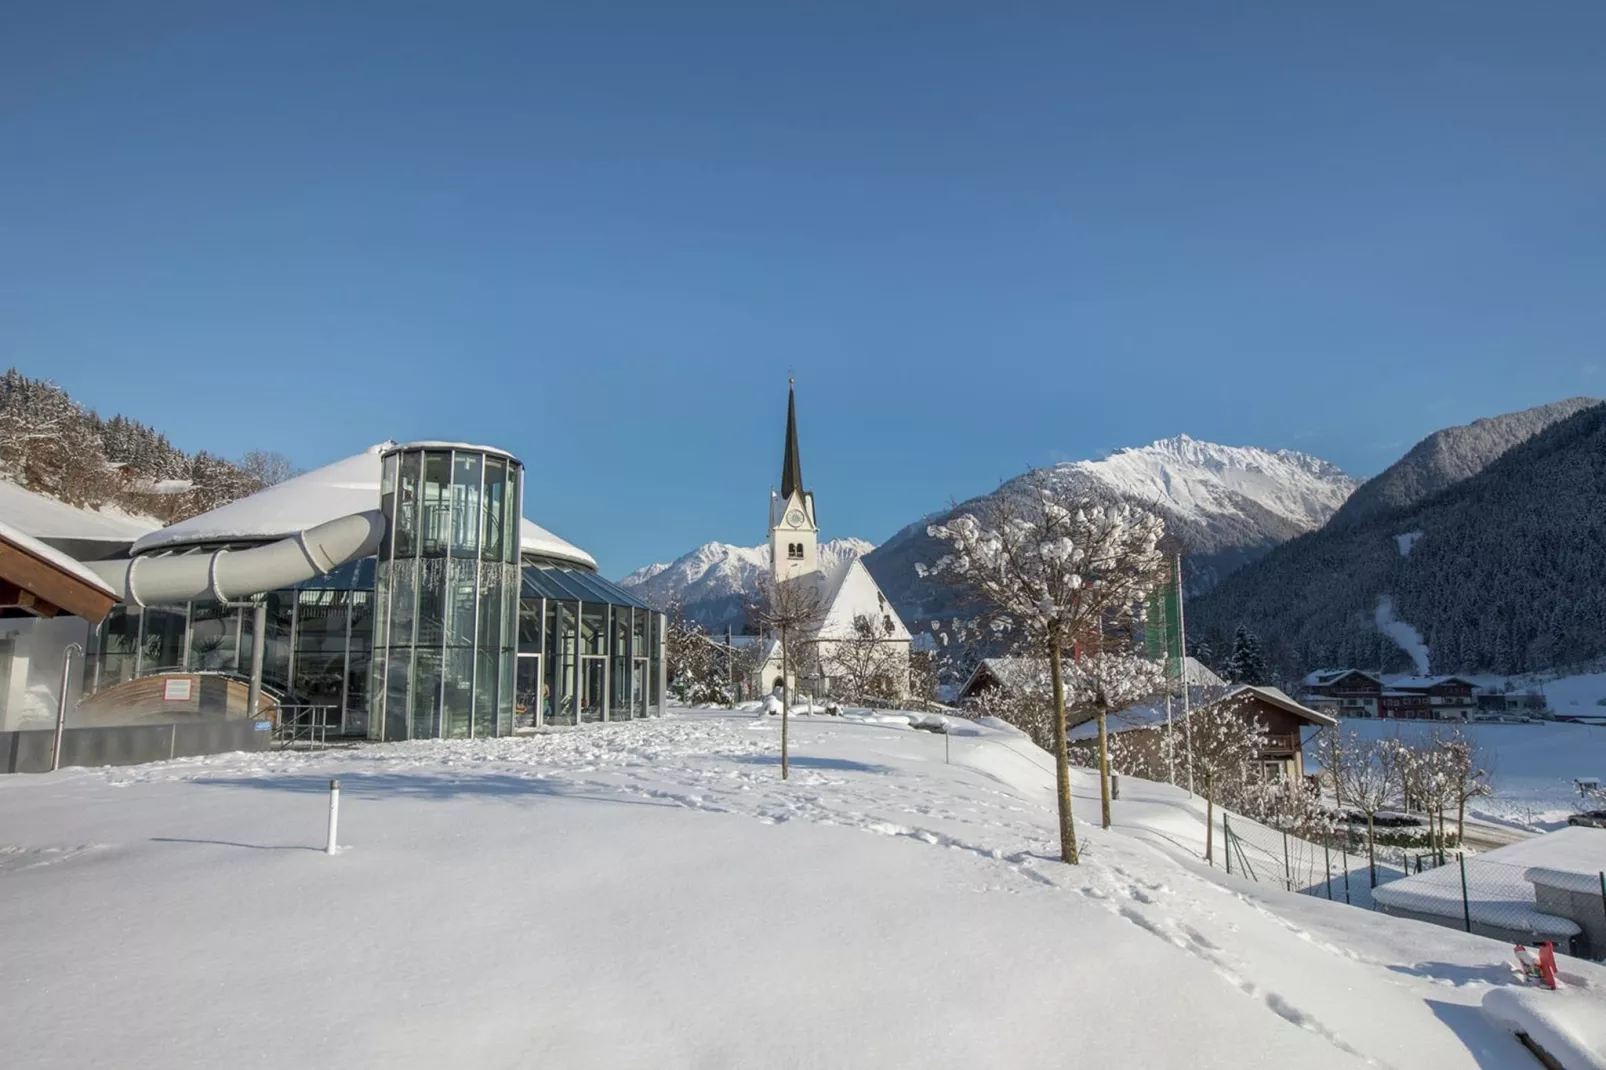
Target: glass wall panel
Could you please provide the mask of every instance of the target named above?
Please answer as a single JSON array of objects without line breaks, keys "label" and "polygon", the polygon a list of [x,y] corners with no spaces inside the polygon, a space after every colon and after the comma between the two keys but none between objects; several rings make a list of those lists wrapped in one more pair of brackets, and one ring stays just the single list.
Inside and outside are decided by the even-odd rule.
[{"label": "glass wall panel", "polygon": [[653,713],[660,713],[663,709],[663,679],[664,669],[662,661],[665,622],[666,618],[661,613],[653,612],[650,616],[650,632],[649,639],[652,663],[649,668],[650,705]]},{"label": "glass wall panel", "polygon": [[[267,604],[266,618],[267,626],[264,654],[263,684],[283,694],[291,689],[292,638],[295,619],[297,592],[293,590],[271,591],[263,597]],[[246,659],[246,667],[249,672],[249,653]]]},{"label": "glass wall panel", "polygon": [[645,718],[648,714],[648,689],[647,674],[651,660],[643,656],[633,660],[631,693],[633,702],[632,711],[634,718]]},{"label": "glass wall panel", "polygon": [[541,672],[541,658],[539,654],[520,654],[517,659],[517,673],[515,684],[514,728],[531,728],[540,723],[545,698],[549,690]]},{"label": "glass wall panel", "polygon": [[475,651],[473,647],[448,647],[444,654],[442,712],[447,738],[469,738],[473,733]]},{"label": "glass wall panel", "polygon": [[138,671],[141,676],[181,668],[183,663],[187,622],[187,605],[172,606],[147,606],[143,611],[144,622]]},{"label": "glass wall panel", "polygon": [[399,466],[393,546],[395,558],[409,558],[415,555],[418,549],[418,532],[420,516],[419,501],[419,487],[421,464],[421,453],[402,454]]},{"label": "glass wall panel", "polygon": [[420,554],[424,556],[444,556],[447,552],[451,506],[450,488],[452,459],[451,451],[431,451],[424,454],[420,492],[422,507],[421,542]]},{"label": "glass wall panel", "polygon": [[546,615],[543,600],[526,598],[520,600],[518,624],[518,650],[523,653],[539,653],[543,648],[542,626]]},{"label": "glass wall panel", "polygon": [[88,674],[89,686],[97,690],[135,677],[137,670],[141,616],[139,608],[120,604],[114,607],[98,626],[97,657]]},{"label": "glass wall panel", "polygon": [[440,738],[442,729],[440,695],[442,678],[442,655],[440,649],[420,646],[414,650],[411,702],[412,710],[412,738],[419,739]]},{"label": "glass wall panel", "polygon": [[585,722],[598,722],[604,719],[606,703],[607,658],[600,656],[582,656],[580,667],[580,721]]},{"label": "glass wall panel", "polygon": [[481,512],[483,499],[481,482],[485,459],[481,454],[458,451],[454,453],[452,473],[452,529],[451,552],[454,556],[474,557],[478,555],[482,522]]},{"label": "glass wall panel", "polygon": [[385,701],[384,738],[388,740],[404,740],[412,738],[409,696],[411,692],[412,668],[412,647],[389,647],[386,654],[385,671]]},{"label": "glass wall panel", "polygon": [[576,723],[576,697],[578,662],[576,608],[573,604],[549,601],[547,634],[548,670],[551,674],[549,724],[572,725]]},{"label": "glass wall panel", "polygon": [[482,500],[482,556],[485,561],[504,562],[504,514],[506,493],[507,465],[501,458],[487,457],[484,466],[484,486]]},{"label": "glass wall panel", "polygon": [[631,667],[630,647],[631,639],[631,608],[615,606],[611,608],[612,657],[610,687],[609,720],[627,720],[631,717],[632,703],[630,695]]},{"label": "glass wall panel", "polygon": [[195,602],[191,606],[190,644],[188,666],[193,671],[235,672],[237,668],[237,646],[240,635],[239,609],[225,607],[215,602]]},{"label": "glass wall panel", "polygon": [[447,562],[442,558],[421,558],[418,563],[419,573],[417,596],[417,615],[414,642],[417,647],[440,649],[444,646],[448,592],[447,585]]},{"label": "glass wall panel", "polygon": [[300,592],[296,607],[295,652],[292,697],[296,704],[327,708],[320,720],[332,730],[338,730],[344,724],[347,639],[351,596],[354,592],[335,590],[313,590]]}]

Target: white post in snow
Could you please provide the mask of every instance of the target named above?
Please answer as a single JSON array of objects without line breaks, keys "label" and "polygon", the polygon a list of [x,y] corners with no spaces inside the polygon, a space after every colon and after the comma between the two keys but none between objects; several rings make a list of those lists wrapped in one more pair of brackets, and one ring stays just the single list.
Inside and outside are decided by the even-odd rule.
[{"label": "white post in snow", "polygon": [[[1174,766],[1174,745],[1168,742],[1166,750],[1168,763],[1168,782],[1174,785],[1176,781]],[[1166,737],[1168,741],[1172,740],[1172,701],[1171,696],[1168,692],[1165,699],[1166,707]],[[1184,660],[1182,666],[1184,673],[1186,668]]]},{"label": "white post in snow", "polygon": [[326,854],[333,855],[337,853],[337,835],[340,789],[340,783],[338,779],[331,779],[330,784],[330,793],[326,850]]}]

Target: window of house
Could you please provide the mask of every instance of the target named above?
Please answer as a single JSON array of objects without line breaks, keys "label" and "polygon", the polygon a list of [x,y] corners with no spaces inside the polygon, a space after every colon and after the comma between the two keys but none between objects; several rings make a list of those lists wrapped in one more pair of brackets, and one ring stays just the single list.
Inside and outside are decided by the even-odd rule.
[{"label": "window of house", "polygon": [[803,545],[800,543],[788,543],[788,556],[789,560],[800,560],[804,557],[803,550]]}]

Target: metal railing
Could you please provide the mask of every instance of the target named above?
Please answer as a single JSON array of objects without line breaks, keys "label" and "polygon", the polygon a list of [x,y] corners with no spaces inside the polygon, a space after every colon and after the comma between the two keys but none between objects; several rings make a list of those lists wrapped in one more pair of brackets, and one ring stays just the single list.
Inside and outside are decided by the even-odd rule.
[{"label": "metal railing", "polygon": [[329,736],[332,732],[338,736],[343,726],[339,708],[332,705],[282,704],[279,708],[276,742],[280,749],[310,749],[319,750],[327,748]]}]

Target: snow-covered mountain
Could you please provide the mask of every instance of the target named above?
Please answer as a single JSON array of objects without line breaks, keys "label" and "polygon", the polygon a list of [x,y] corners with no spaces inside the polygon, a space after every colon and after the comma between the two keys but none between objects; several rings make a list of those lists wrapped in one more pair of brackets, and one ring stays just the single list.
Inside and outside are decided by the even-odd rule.
[{"label": "snow-covered mountain", "polygon": [[[674,600],[683,605],[688,616],[713,629],[740,625],[746,600],[757,590],[758,577],[770,569],[770,549],[767,543],[751,548],[710,541],[671,562],[646,565],[617,581],[651,604],[666,608]],[[843,562],[866,554],[875,548],[873,543],[857,538],[840,538],[819,543],[819,561],[828,570]]]},{"label": "snow-covered mountain", "polygon": [[[1330,462],[1296,451],[1220,445],[1181,435],[1140,447],[1123,449],[1101,459],[1060,463],[1049,470],[1054,480],[1089,495],[1122,497],[1156,508],[1188,549],[1189,589],[1195,592],[1209,589],[1227,574],[1283,542],[1324,525],[1359,483]],[[925,533],[928,526],[990,497],[1018,490],[1026,476],[1021,476],[992,493],[911,523],[864,559],[867,567],[906,620],[917,621],[947,612],[953,595],[918,577],[914,564],[932,562],[943,549]]]}]

